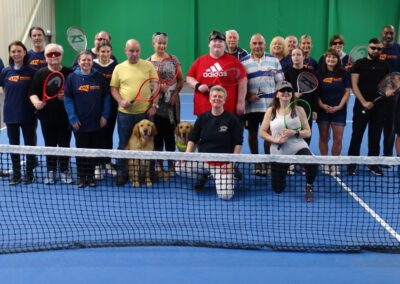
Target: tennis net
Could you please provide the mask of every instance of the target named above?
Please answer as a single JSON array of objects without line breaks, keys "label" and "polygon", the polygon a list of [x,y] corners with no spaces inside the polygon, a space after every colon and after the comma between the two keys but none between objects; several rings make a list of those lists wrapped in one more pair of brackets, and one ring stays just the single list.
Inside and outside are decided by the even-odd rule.
[{"label": "tennis net", "polygon": [[[400,252],[400,193],[399,158],[245,155],[152,152],[31,147],[0,145],[2,176],[0,180],[0,252],[5,253],[81,247],[171,245],[311,251],[346,251],[373,250]],[[139,184],[133,187],[132,180],[121,186],[114,185],[118,180],[114,170],[105,166],[110,157],[113,163],[120,159],[126,161],[131,170],[141,169]],[[97,174],[95,182],[87,179],[84,187],[78,188],[77,160],[80,164],[80,173],[85,170],[83,164],[91,165],[89,172]],[[286,177],[284,190],[279,193],[272,190],[272,177],[283,171]],[[34,179],[10,185],[18,170],[17,161],[21,167],[21,178],[28,173],[33,160]],[[60,165],[67,160],[69,172],[48,171],[46,158],[54,162],[56,156]],[[310,172],[316,176],[312,186],[313,200],[305,193]],[[375,165],[386,165],[380,177],[371,171]],[[347,170],[349,165],[357,165],[355,175],[348,175]],[[166,172],[169,164],[171,170],[168,175],[157,170],[161,164]],[[150,180],[145,180],[146,168],[150,173]],[[93,171],[97,165],[104,166],[100,171]],[[272,165],[272,176],[269,170]]]}]

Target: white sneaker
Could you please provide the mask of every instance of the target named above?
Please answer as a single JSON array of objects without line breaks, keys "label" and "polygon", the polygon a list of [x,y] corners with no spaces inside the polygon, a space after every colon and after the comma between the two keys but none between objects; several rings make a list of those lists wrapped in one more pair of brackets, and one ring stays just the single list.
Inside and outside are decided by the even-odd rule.
[{"label": "white sneaker", "polygon": [[331,166],[327,164],[323,164],[325,165],[322,165],[322,173],[328,175],[332,174],[331,173]]},{"label": "white sneaker", "polygon": [[263,165],[262,169],[263,167],[262,171],[265,177],[266,176],[271,176],[271,166],[268,162],[267,164],[261,164]]},{"label": "white sneaker", "polygon": [[47,177],[44,180],[44,184],[48,185],[50,184],[54,184],[55,182],[55,176],[54,171],[50,171],[47,173]]},{"label": "white sneaker", "polygon": [[69,184],[71,184],[73,181],[71,175],[69,171],[64,171],[66,172],[63,172],[59,175],[61,175],[61,179],[62,183]]},{"label": "white sneaker", "polygon": [[112,176],[115,177],[117,176],[117,172],[111,163],[105,165],[105,170],[107,174]]},{"label": "white sneaker", "polygon": [[332,165],[331,167],[331,171],[332,175],[339,176],[341,174],[340,169],[340,165]]},{"label": "white sneaker", "polygon": [[287,175],[295,175],[295,166],[294,164],[290,164],[288,169],[287,171]]},{"label": "white sneaker", "polygon": [[97,165],[95,168],[95,170],[94,174],[95,180],[103,180],[104,178],[105,171],[101,165]]}]

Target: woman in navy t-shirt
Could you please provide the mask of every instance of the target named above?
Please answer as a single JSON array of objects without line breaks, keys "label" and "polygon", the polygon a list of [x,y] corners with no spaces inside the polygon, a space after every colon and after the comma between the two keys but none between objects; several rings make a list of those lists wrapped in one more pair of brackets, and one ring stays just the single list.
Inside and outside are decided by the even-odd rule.
[{"label": "woman in navy t-shirt", "polygon": [[[4,121],[7,127],[7,133],[10,145],[20,145],[20,128],[22,131],[25,145],[31,146],[35,145],[35,126],[36,118],[34,112],[34,108],[30,102],[29,97],[29,90],[35,70],[28,66],[27,50],[24,44],[20,41],[14,41],[8,46],[9,56],[9,66],[3,69],[0,76],[0,86],[2,86],[5,94],[4,109]],[[14,186],[22,182],[21,175],[20,154],[12,154],[11,157],[12,162],[13,174],[9,184]],[[32,183],[34,179],[33,170],[35,166],[35,156],[31,155],[27,155],[26,174],[23,181],[26,185]]]},{"label": "woman in navy t-shirt", "polygon": [[[317,121],[319,129],[319,146],[321,155],[328,155],[329,130],[332,129],[333,137],[333,142],[331,152],[333,156],[337,156],[341,154],[344,128],[346,124],[347,108],[347,102],[349,98],[351,85],[350,76],[341,66],[340,55],[333,49],[329,49],[324,56],[323,64],[320,71],[316,74],[319,81],[318,112],[318,117]],[[322,172],[327,173],[339,174],[339,168],[336,166],[329,167],[329,165],[325,165]]]}]

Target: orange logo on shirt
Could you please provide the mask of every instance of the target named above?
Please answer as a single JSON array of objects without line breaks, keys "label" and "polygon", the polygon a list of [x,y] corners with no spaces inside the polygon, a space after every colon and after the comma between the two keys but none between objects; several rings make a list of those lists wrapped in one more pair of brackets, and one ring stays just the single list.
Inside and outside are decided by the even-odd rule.
[{"label": "orange logo on shirt", "polygon": [[78,88],[79,91],[88,92],[91,90],[100,90],[100,86],[98,85],[83,85]]},{"label": "orange logo on shirt", "polygon": [[325,83],[329,83],[330,84],[334,82],[341,82],[342,80],[342,78],[326,77],[328,78],[324,78],[323,82]]},{"label": "orange logo on shirt", "polygon": [[29,76],[24,76],[14,75],[16,76],[12,76],[8,77],[8,81],[15,82],[22,81],[26,81],[31,79],[31,77]]},{"label": "orange logo on shirt", "polygon": [[45,60],[35,59],[34,59],[28,64],[32,65],[37,66],[41,64],[45,64],[46,62]]},{"label": "orange logo on shirt", "polygon": [[16,75],[18,76],[11,76],[7,79],[10,81],[14,82],[18,82],[19,81],[19,77],[21,76]]},{"label": "orange logo on shirt", "polygon": [[81,91],[88,92],[90,88],[90,86],[88,85],[83,85],[79,87],[78,90]]}]

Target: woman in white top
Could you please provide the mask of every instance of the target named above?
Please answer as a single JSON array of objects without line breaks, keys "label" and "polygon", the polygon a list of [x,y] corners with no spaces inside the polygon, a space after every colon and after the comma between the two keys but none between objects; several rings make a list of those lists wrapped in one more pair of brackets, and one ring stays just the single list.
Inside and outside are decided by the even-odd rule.
[{"label": "woman in white top", "polygon": [[[259,132],[259,136],[271,143],[271,154],[290,155],[312,155],[308,145],[304,139],[310,137],[311,133],[306,114],[303,108],[294,104],[291,105],[288,112],[288,106],[294,99],[292,85],[286,81],[281,81],[276,86],[276,94],[271,105],[266,112],[261,126]],[[289,164],[271,163],[272,179],[272,189],[278,193],[283,192],[286,184],[286,175]],[[317,171],[317,166],[313,164],[306,164],[305,166],[307,184],[305,198],[308,203],[314,201],[313,190],[313,183],[315,179]]]}]

